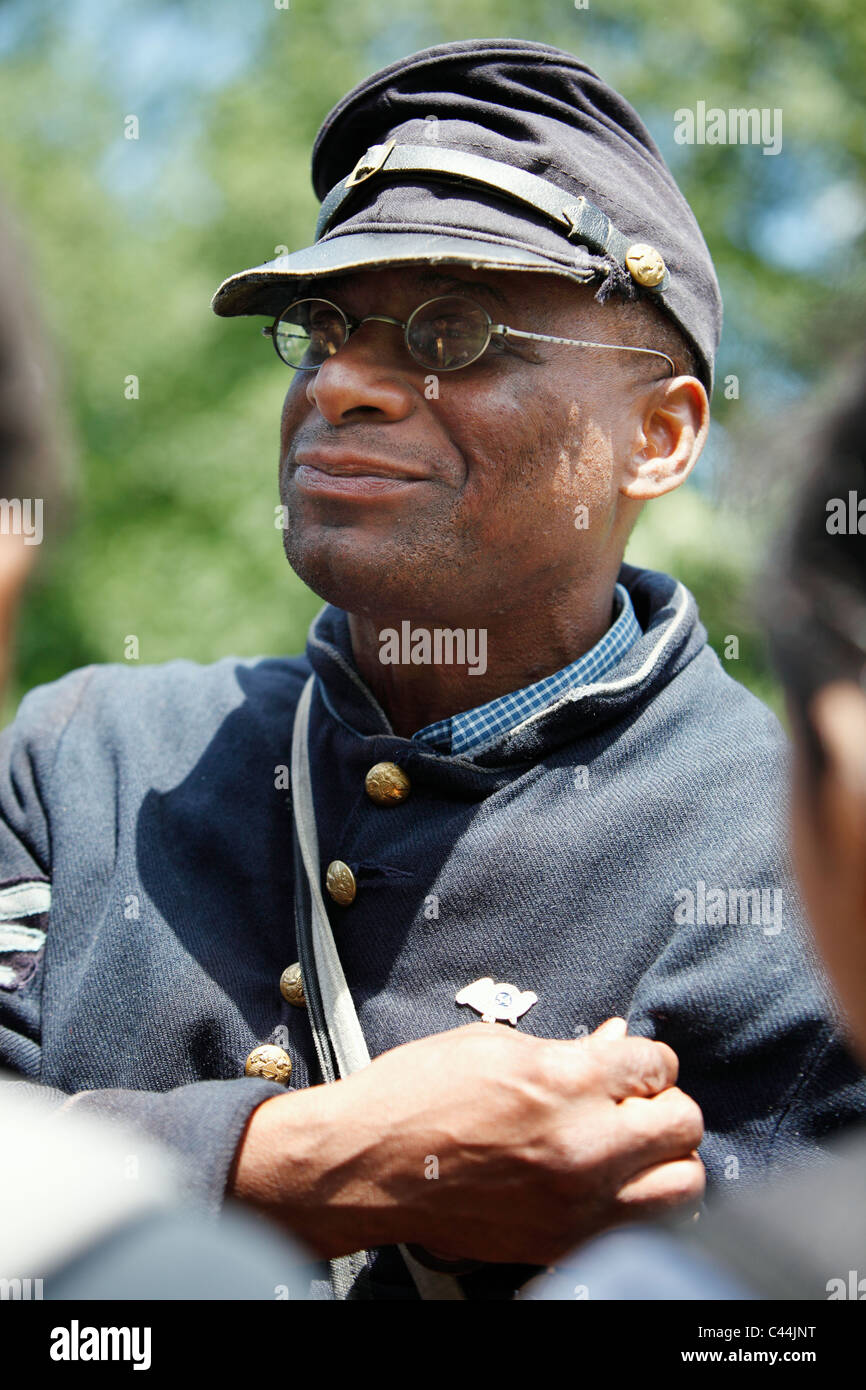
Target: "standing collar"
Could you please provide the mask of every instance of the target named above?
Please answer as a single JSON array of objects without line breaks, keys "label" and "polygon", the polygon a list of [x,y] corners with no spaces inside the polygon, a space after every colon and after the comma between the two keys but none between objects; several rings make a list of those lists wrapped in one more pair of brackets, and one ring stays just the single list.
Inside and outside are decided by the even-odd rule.
[{"label": "standing collar", "polygon": [[347,613],[328,604],[311,623],[306,652],[327,712],[354,736],[388,738],[393,760],[451,761],[492,767],[533,760],[587,732],[597,732],[647,701],[699,653],[706,643],[706,633],[699,620],[694,598],[682,584],[664,573],[622,565],[618,580],[629,596],[640,635],[616,655],[603,675],[585,670],[575,682],[573,671],[563,690],[532,711],[520,713],[519,722],[485,737],[483,744],[465,752],[443,753],[419,738],[403,739],[393,733],[388,717],[354,665]]}]

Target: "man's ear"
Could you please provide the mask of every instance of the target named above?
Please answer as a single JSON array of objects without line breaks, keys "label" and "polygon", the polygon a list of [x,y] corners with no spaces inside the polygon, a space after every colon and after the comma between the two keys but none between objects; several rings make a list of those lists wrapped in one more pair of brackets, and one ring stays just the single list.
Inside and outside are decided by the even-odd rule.
[{"label": "man's ear", "polygon": [[[866,970],[866,693],[851,680],[840,680],[821,687],[809,703],[808,718],[822,751],[823,764],[815,781],[804,774],[804,756],[798,744],[794,829],[798,871],[814,924],[823,936],[822,949],[840,993],[846,995],[847,987],[840,961],[852,943],[844,941],[854,933],[861,938],[862,965]],[[857,978],[856,989],[862,991],[866,982],[866,975]],[[835,924],[831,933],[826,930],[827,912]]]},{"label": "man's ear", "polygon": [[626,461],[619,489],[621,494],[635,501],[644,502],[668,493],[685,481],[698,458],[705,442],[709,426],[709,405],[704,385],[694,377],[681,376],[659,382],[643,400],[638,424],[632,443],[632,451]]},{"label": "man's ear", "polygon": [[824,751],[826,761],[821,790],[821,810],[837,848],[862,870],[866,867],[866,738],[866,695],[860,686],[850,681],[838,681],[822,687],[813,698],[809,712],[811,722]]},{"label": "man's ear", "polygon": [[800,735],[796,739],[797,748],[793,826],[797,872],[817,945],[844,1010],[853,1041],[862,1060],[866,1063],[866,695],[859,685],[846,679],[823,687],[810,702],[808,716],[824,757],[816,778],[810,769]]}]

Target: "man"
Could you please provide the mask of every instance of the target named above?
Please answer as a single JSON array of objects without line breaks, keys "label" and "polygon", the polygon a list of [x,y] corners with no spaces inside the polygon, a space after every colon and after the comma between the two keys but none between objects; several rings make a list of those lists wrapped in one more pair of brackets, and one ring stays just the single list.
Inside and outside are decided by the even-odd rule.
[{"label": "man", "polygon": [[28,697],[2,748],[3,880],[33,881],[34,929],[45,946],[36,984],[6,996],[3,1054],[8,1063],[78,1097],[71,1105],[129,1117],[182,1151],[212,1209],[228,1192],[273,1214],[332,1261],[331,1290],[339,1297],[509,1297],[530,1274],[594,1232],[701,1197],[700,1141],[709,1178],[758,1176],[776,1162],[816,1159],[821,1137],[864,1109],[864,1080],[834,1034],[823,987],[806,961],[777,825],[782,737],[772,716],[719,669],[689,595],[674,579],[620,565],[639,508],[686,478],[704,443],[721,308],[712,264],[692,215],[635,112],[579,61],[546,46],[506,40],[455,44],[414,55],[361,84],[326,118],[313,151],[314,184],[324,200],[316,246],[229,279],[214,298],[217,313],[269,313],[276,351],[293,368],[283,414],[279,469],[287,556],[329,605],[312,626],[306,659],[81,671]]},{"label": "man", "polygon": [[[866,755],[866,572],[858,509],[866,492],[866,387],[861,360],[857,374],[809,445],[814,457],[764,585],[775,601],[762,604],[776,666],[784,684],[795,745],[792,825],[796,865],[817,943],[845,1012],[850,1033],[860,1058],[866,1058],[866,785],[863,772]],[[538,1277],[520,1295],[526,1299],[573,1297],[576,1290],[594,1299],[729,1299],[862,1300],[866,1293],[866,1131],[862,1124],[831,1145],[832,1170],[806,1173],[752,1192],[741,1202],[719,1201],[695,1229],[622,1231],[593,1242],[551,1274]]]}]

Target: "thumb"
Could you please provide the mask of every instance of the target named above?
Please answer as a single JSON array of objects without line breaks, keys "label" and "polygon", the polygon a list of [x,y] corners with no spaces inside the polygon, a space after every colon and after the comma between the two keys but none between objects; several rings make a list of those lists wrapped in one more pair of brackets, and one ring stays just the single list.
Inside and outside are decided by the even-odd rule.
[{"label": "thumb", "polygon": [[589,1042],[596,1040],[609,1041],[627,1037],[628,1025],[625,1019],[614,1017],[605,1021],[591,1034],[582,1041]]}]

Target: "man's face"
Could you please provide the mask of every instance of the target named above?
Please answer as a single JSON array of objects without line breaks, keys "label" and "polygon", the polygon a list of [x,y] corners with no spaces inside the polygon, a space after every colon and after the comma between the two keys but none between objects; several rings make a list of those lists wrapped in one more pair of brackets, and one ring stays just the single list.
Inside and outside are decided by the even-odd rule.
[{"label": "man's face", "polygon": [[[438,375],[412,360],[399,327],[370,321],[316,372],[293,373],[282,413],[279,492],[289,518],[283,540],[291,566],[316,593],[352,613],[470,623],[532,599],[533,592],[570,591],[607,561],[623,526],[617,461],[633,431],[643,386],[666,373],[660,359],[519,341],[497,350],[495,343],[471,366]],[[519,329],[604,342],[619,342],[611,313],[595,303],[591,291],[558,277],[528,273],[482,273],[449,266],[370,272],[320,282],[309,293],[335,301],[351,318],[380,313],[405,321],[419,304],[439,294],[464,293],[486,308],[493,321]],[[588,508],[588,527],[578,526],[578,507]]]}]

